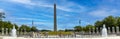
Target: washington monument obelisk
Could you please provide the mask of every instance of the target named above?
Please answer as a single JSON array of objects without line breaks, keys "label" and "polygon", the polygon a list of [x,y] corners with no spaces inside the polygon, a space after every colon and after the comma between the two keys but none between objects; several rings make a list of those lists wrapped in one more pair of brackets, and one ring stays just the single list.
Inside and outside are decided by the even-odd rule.
[{"label": "washington monument obelisk", "polygon": [[56,0],[54,0],[54,31],[57,31],[57,17],[56,14],[57,16],[56,11]]}]

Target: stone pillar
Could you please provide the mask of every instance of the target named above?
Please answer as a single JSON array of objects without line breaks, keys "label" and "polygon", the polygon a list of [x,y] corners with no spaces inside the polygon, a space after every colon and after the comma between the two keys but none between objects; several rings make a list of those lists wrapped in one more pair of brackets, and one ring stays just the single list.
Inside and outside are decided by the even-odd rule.
[{"label": "stone pillar", "polygon": [[116,27],[116,33],[119,34],[119,27]]},{"label": "stone pillar", "polygon": [[17,34],[19,35],[19,27],[17,30]]},{"label": "stone pillar", "polygon": [[110,27],[108,27],[108,33],[111,33]]},{"label": "stone pillar", "polygon": [[6,35],[8,35],[8,28],[6,28]]},{"label": "stone pillar", "polygon": [[[73,33],[72,37],[76,37],[76,32],[73,32]],[[60,32],[60,37],[62,37],[62,34]]]},{"label": "stone pillar", "polygon": [[4,28],[2,28],[2,35],[4,35]]},{"label": "stone pillar", "polygon": [[92,28],[92,29],[93,32],[91,33],[95,34],[94,28]]},{"label": "stone pillar", "polygon": [[11,31],[12,29],[10,27],[9,31],[9,35],[11,35]]},{"label": "stone pillar", "polygon": [[112,28],[112,32],[114,35],[115,31],[115,28],[113,26]]},{"label": "stone pillar", "polygon": [[33,39],[35,36],[35,32],[32,32],[33,36],[32,34]]},{"label": "stone pillar", "polygon": [[48,32],[46,32],[46,37],[48,37]]},{"label": "stone pillar", "polygon": [[89,34],[91,34],[91,28],[89,28]]},{"label": "stone pillar", "polygon": [[102,35],[102,27],[100,27],[100,32]]},{"label": "stone pillar", "polygon": [[97,27],[96,28],[96,33],[99,34],[99,31]]},{"label": "stone pillar", "polygon": [[24,29],[21,29],[20,34],[23,35],[23,31],[22,30]]}]

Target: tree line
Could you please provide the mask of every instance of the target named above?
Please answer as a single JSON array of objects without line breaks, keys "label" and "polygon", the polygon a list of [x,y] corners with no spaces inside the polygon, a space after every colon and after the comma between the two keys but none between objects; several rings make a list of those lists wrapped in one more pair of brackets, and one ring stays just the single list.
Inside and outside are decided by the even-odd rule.
[{"label": "tree line", "polygon": [[[107,30],[109,26],[111,32],[112,30],[112,28],[113,26],[116,32],[116,27],[120,27],[120,17],[116,16],[117,17],[111,16],[109,16],[103,19],[104,20],[99,20],[94,23],[94,25],[86,25],[85,27],[79,26],[75,26],[74,29],[76,32],[85,31],[87,32],[91,29],[88,28],[94,28],[92,29],[91,30],[95,29],[94,30],[96,31],[96,28],[98,28],[99,32],[101,27],[102,29],[103,25],[103,23],[104,25],[105,23]],[[119,29],[120,31],[120,28]]]},{"label": "tree line", "polygon": [[38,29],[34,26],[31,27],[27,25],[23,25],[19,26],[17,24],[13,24],[9,21],[3,21],[3,20],[5,17],[5,13],[4,12],[0,12],[0,33],[2,31],[2,27],[5,31],[7,27],[8,31],[10,31],[13,27],[14,25],[17,31],[24,31],[29,32],[34,31],[38,31]]}]

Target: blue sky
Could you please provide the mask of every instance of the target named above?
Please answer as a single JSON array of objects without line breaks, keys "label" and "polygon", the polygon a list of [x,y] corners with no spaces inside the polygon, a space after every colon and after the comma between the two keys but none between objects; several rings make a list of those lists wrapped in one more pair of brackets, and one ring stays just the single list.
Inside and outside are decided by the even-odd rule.
[{"label": "blue sky", "polygon": [[[94,25],[95,21],[100,20],[101,20],[106,17],[110,15],[117,16],[119,16],[120,15],[119,10],[120,12],[120,0],[57,0],[57,17],[58,25],[58,29],[73,29],[74,26],[79,25],[79,20],[81,20],[81,25],[84,26],[88,24],[90,24]],[[39,29],[48,29],[52,30],[53,28],[53,4],[54,0],[0,0],[0,11],[5,12],[6,14],[6,18],[3,20],[10,21],[13,23],[15,23],[19,25],[19,26],[23,24],[28,25],[32,26],[31,25],[32,20],[34,20],[34,25]]]}]

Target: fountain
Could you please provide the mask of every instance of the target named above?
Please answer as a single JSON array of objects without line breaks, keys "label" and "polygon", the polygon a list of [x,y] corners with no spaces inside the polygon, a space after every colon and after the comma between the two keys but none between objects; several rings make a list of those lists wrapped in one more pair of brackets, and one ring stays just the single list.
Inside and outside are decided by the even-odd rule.
[{"label": "fountain", "polygon": [[11,36],[13,37],[17,37],[16,32],[15,26],[13,26],[13,28],[11,32]]},{"label": "fountain", "polygon": [[105,26],[105,23],[103,26],[102,33],[102,37],[107,37],[107,30]]}]

